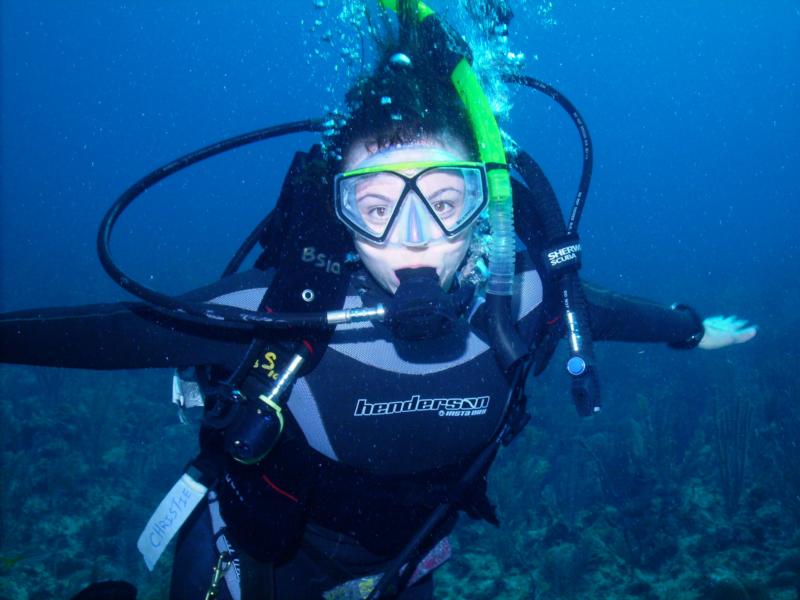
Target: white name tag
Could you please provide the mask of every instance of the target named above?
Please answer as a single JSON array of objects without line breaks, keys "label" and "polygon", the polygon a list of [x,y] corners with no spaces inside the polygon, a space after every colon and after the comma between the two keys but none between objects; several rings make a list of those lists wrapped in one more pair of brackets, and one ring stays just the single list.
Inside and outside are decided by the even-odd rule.
[{"label": "white name tag", "polygon": [[172,402],[183,409],[187,409],[204,406],[204,397],[199,384],[193,377],[193,370],[183,369],[176,370],[173,376],[172,397]]},{"label": "white name tag", "polygon": [[148,522],[137,542],[137,547],[142,555],[149,570],[152,570],[168,544],[195,508],[207,493],[207,488],[193,479],[187,474],[183,474],[164,498]]}]

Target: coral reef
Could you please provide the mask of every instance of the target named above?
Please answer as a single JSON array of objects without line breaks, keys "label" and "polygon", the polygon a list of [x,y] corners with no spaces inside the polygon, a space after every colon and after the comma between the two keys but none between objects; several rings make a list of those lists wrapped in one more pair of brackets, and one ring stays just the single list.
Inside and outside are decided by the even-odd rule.
[{"label": "coral reef", "polygon": [[0,384],[4,390],[0,410],[4,431],[0,453],[0,559],[0,598],[27,599],[64,598],[72,595],[92,580],[115,577],[137,582],[141,598],[164,598],[167,586],[169,558],[152,575],[147,573],[136,549],[136,540],[149,514],[195,448],[195,434],[187,427],[180,427],[168,399],[169,375],[165,372],[137,373],[101,373],[55,370],[55,374],[46,374],[47,368],[0,367]]},{"label": "coral reef", "polygon": [[[675,366],[681,375],[668,381],[659,374],[670,371],[669,361],[681,360],[665,351],[635,377],[623,373],[615,378],[614,362],[626,360],[624,352],[605,357],[600,349],[601,359],[612,364],[606,371],[607,413],[583,422],[571,414],[559,375],[547,373],[542,380],[530,383],[535,417],[528,430],[500,456],[491,475],[491,490],[501,518],[500,530],[469,522],[458,529],[454,537],[461,551],[438,576],[437,598],[508,598],[549,600],[559,598],[781,600],[800,599],[800,535],[797,530],[800,466],[796,443],[800,436],[800,411],[781,386],[797,391],[797,384],[779,375],[772,384],[758,360],[745,365],[729,359],[727,369],[713,369],[703,362]],[[507,585],[510,576],[526,583],[513,592]]]},{"label": "coral reef", "polygon": [[[703,355],[657,352],[633,374],[626,364],[634,351],[598,349],[598,360],[604,364],[606,411],[590,420],[579,420],[569,403],[562,374],[554,370],[529,383],[533,421],[513,444],[501,452],[490,475],[490,495],[498,507],[501,529],[464,518],[453,535],[454,557],[437,574],[437,598],[489,600],[585,598],[700,600],[796,600],[800,595],[800,457],[796,447],[800,434],[799,385],[775,359],[732,355],[723,369]],[[195,449],[195,430],[179,424],[168,398],[169,373],[99,373],[2,366],[0,414],[4,427],[0,450],[0,598],[39,599],[68,596],[95,578],[122,578],[135,582],[144,600],[163,598],[169,585],[169,551],[152,575],[146,571],[134,546],[142,525]]]}]

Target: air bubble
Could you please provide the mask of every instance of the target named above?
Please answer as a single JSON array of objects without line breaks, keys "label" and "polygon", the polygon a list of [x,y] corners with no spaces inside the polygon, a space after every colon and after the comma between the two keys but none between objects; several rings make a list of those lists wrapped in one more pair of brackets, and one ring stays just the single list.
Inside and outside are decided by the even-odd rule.
[{"label": "air bubble", "polygon": [[394,66],[407,67],[411,66],[412,62],[409,56],[403,53],[396,53],[390,57],[390,64]]}]

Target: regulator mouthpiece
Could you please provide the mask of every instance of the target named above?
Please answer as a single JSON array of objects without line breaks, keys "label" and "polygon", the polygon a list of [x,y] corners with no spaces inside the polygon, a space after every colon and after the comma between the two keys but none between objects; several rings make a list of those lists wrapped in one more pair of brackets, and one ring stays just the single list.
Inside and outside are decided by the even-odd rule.
[{"label": "regulator mouthpiece", "polygon": [[473,288],[469,286],[462,286],[452,293],[447,293],[442,289],[436,270],[430,266],[421,268],[403,269],[396,271],[400,284],[391,302],[387,308],[387,324],[396,337],[407,340],[419,340],[435,338],[452,330],[455,323],[462,315],[472,296]]}]

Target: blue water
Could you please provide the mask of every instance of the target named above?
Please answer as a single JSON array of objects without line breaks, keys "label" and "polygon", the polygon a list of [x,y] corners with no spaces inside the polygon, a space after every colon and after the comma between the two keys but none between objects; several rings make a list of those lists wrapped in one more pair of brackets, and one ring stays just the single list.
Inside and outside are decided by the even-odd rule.
[{"label": "blue water", "polygon": [[[559,87],[580,108],[593,134],[596,153],[595,174],[582,230],[587,246],[587,275],[617,289],[668,299],[690,299],[705,311],[736,311],[764,324],[775,306],[775,294],[784,294],[800,273],[795,228],[797,219],[795,174],[800,166],[797,71],[800,42],[800,16],[795,2],[719,3],[620,2],[586,3],[556,2],[549,14],[557,23],[548,25],[530,7],[518,9],[511,31],[512,46],[528,55],[527,72]],[[118,298],[122,294],[102,275],[93,251],[95,229],[106,206],[128,185],[159,164],[209,142],[258,127],[320,115],[324,106],[338,106],[346,81],[325,75],[338,60],[314,58],[313,49],[326,47],[311,30],[313,19],[337,13],[333,5],[324,16],[311,2],[172,3],[142,2],[30,3],[12,0],[3,4],[1,305],[4,309]],[[130,234],[120,228],[116,249],[136,273],[177,292],[214,277],[251,222],[267,210],[293,150],[307,145],[307,139],[286,139],[261,145],[180,176],[132,214]],[[578,141],[566,118],[546,100],[524,92],[517,96],[510,129],[545,167],[564,202],[571,200],[578,170]]]},{"label": "blue water", "polygon": [[[586,278],[611,288],[665,302],[686,301],[705,314],[736,313],[760,325],[760,335],[750,345],[690,360],[654,351],[666,369],[689,369],[688,382],[745,363],[751,370],[745,386],[769,385],[765,367],[786,364],[800,334],[800,264],[798,192],[800,121],[800,10],[796,1],[748,2],[630,1],[511,3],[518,14],[511,26],[512,47],[528,56],[526,72],[556,86],[578,106],[594,136],[594,176],[582,226]],[[314,19],[332,19],[337,2],[321,12],[311,0],[280,2],[39,1],[5,0],[2,4],[2,135],[0,215],[0,311],[117,300],[127,298],[102,272],[94,250],[97,223],[116,196],[146,172],[201,145],[264,126],[318,116],[339,105],[347,83],[334,49],[322,42]],[[169,292],[185,291],[215,279],[250,228],[272,205],[293,152],[314,142],[313,136],[295,136],[250,147],[188,170],[143,197],[118,226],[113,247],[116,256],[139,280]],[[578,138],[567,118],[546,99],[523,90],[516,95],[509,129],[542,165],[566,206],[574,193],[580,167]],[[614,393],[644,382],[634,373],[647,370],[637,346],[606,357],[605,372]],[[787,382],[797,379],[783,368]]]}]

